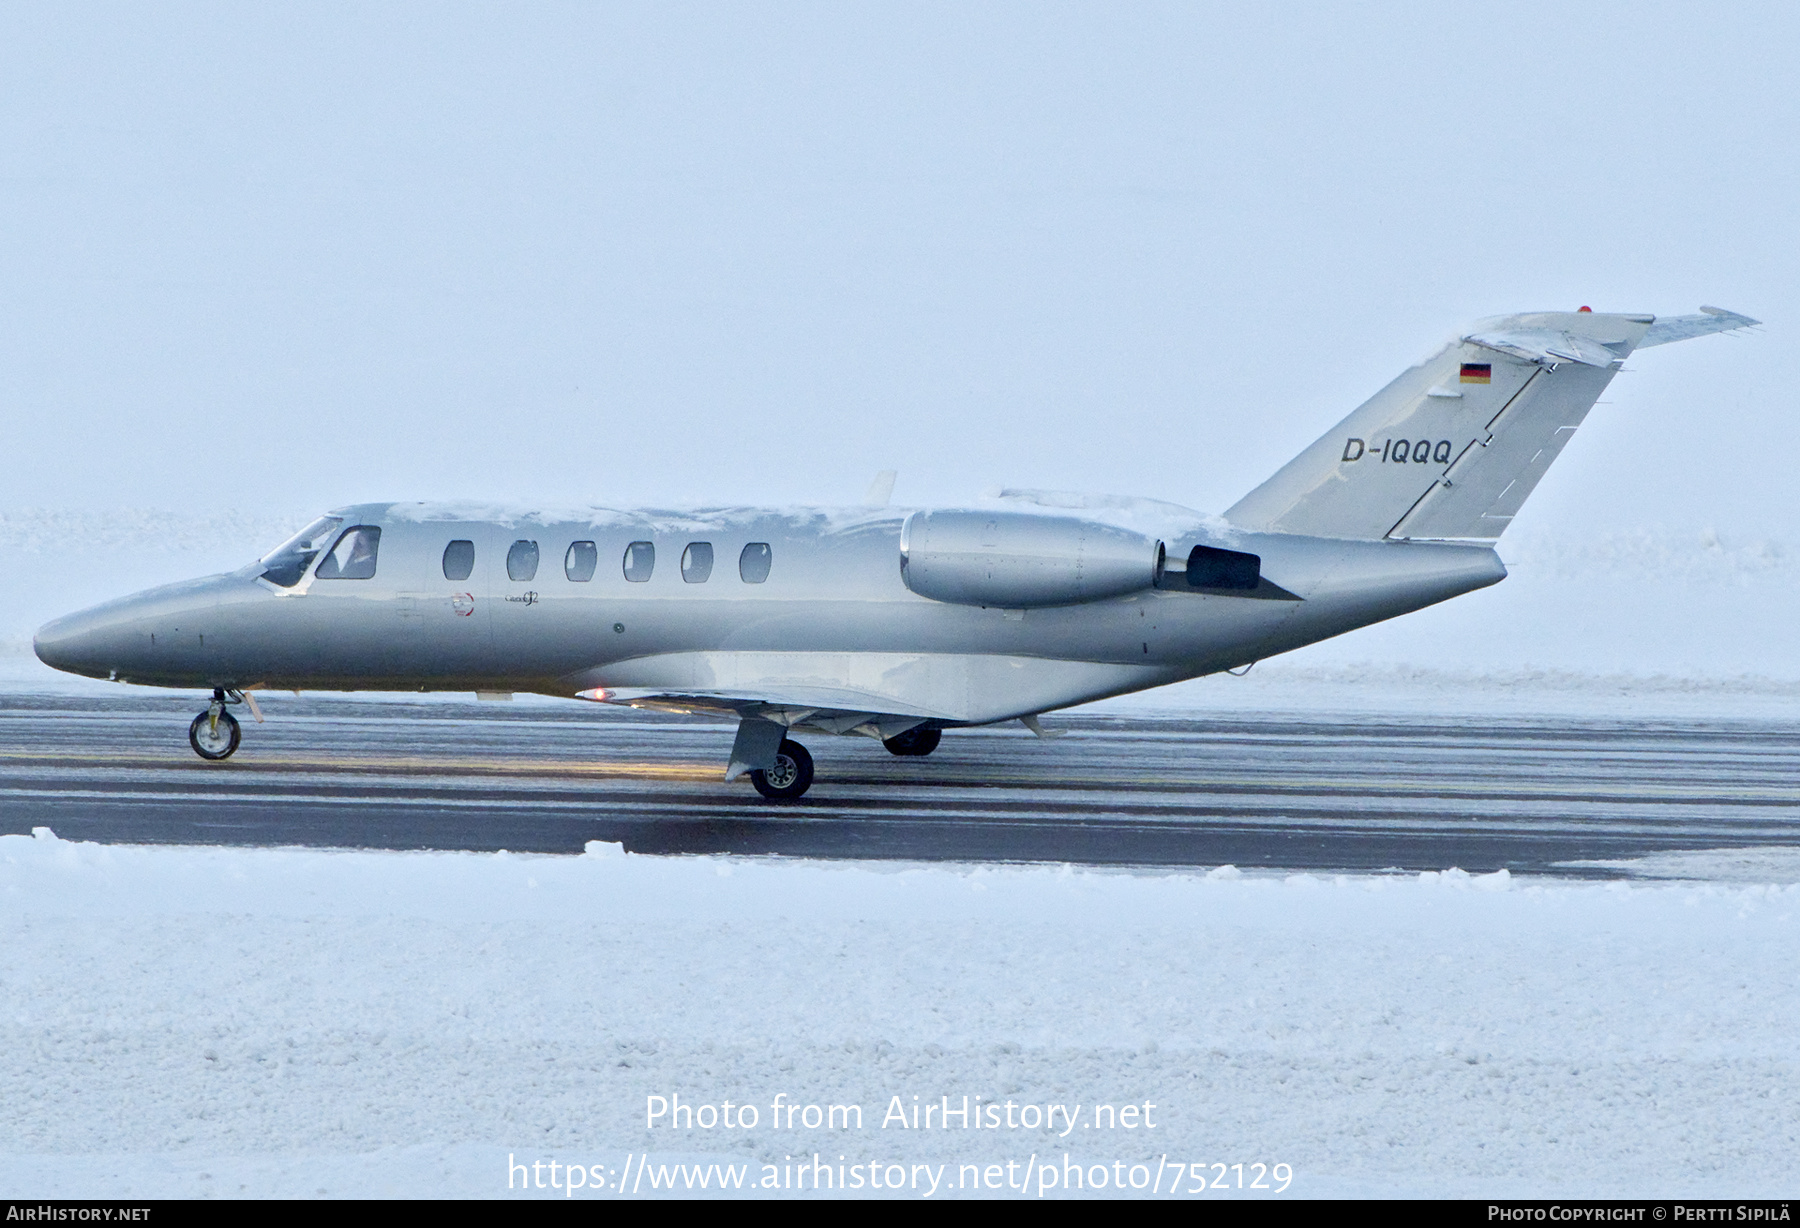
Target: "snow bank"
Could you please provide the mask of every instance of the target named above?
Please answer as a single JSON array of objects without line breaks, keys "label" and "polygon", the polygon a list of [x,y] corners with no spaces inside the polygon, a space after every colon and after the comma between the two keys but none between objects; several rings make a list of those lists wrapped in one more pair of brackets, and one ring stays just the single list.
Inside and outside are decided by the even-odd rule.
[{"label": "snow bank", "polygon": [[1690,529],[1646,528],[1584,536],[1530,532],[1506,536],[1500,549],[1510,568],[1568,581],[1581,581],[1598,576],[1619,579],[1651,578],[1663,584],[1744,587],[1767,581],[1790,589],[1800,582],[1800,554],[1793,543],[1773,538],[1726,536],[1712,526]]},{"label": "snow bank", "polygon": [[[1800,1132],[1792,1027],[1800,997],[1793,966],[1800,887],[1561,882],[1447,872],[1405,878],[1113,873],[1025,867],[905,867],[631,856],[595,843],[586,857],[115,847],[60,841],[41,829],[37,838],[0,836],[0,1041],[0,1190],[9,1196],[384,1193],[508,1196],[508,1156],[581,1165],[600,1180],[690,1159],[791,1176],[792,1157],[820,1154],[828,1164],[1008,1164],[1144,1165],[1288,1163],[1296,1194],[1776,1194]],[[1068,1106],[1080,1128],[916,1129],[882,1122],[890,1107],[972,1102]],[[650,1096],[762,1107],[756,1129],[645,1128]],[[862,1129],[771,1128],[776,1102],[861,1107]],[[1100,1105],[1154,1104],[1154,1128],[1096,1124]]]},{"label": "snow bank", "polygon": [[1749,673],[1732,675],[1536,667],[1477,669],[1430,668],[1381,660],[1330,661],[1321,647],[1259,664],[1245,677],[1218,675],[1104,701],[1079,711],[1145,716],[1243,713],[1288,714],[1304,719],[1347,718],[1377,714],[1427,718],[1472,716],[1519,718],[1793,721],[1800,718],[1800,679]]},{"label": "snow bank", "polygon": [[207,554],[226,549],[240,566],[262,554],[309,521],[309,514],[283,515],[214,508],[189,512],[151,508],[65,509],[41,508],[0,509],[0,552],[52,556],[62,562],[58,570],[79,568],[80,560],[114,552],[154,552],[180,554]]}]

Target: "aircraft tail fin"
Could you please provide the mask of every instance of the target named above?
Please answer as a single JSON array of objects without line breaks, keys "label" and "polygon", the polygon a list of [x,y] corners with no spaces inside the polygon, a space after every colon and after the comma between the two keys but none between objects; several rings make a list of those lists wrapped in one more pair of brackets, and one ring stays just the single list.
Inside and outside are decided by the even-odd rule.
[{"label": "aircraft tail fin", "polygon": [[1524,314],[1487,320],[1399,377],[1225,513],[1229,522],[1247,529],[1353,539],[1418,539],[1490,542],[1497,540],[1631,352],[1638,348],[1757,324],[1748,317],[1704,307],[1701,315],[1672,318],[1581,312]]}]

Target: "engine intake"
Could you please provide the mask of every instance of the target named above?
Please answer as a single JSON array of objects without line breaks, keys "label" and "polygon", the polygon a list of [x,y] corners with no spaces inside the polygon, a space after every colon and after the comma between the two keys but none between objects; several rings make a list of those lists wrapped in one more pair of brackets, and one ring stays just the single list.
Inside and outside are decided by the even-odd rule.
[{"label": "engine intake", "polygon": [[1131,531],[1080,519],[1011,512],[923,511],[908,515],[901,530],[901,572],[908,589],[922,596],[950,603],[1006,608],[1028,608],[1078,604],[1122,595],[1154,587],[1163,565],[1164,544]]}]

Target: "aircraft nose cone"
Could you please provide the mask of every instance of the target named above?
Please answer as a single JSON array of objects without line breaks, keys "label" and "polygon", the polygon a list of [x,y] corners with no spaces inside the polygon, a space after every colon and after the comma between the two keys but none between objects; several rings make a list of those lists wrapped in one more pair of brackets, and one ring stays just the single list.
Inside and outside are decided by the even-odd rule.
[{"label": "aircraft nose cone", "polygon": [[106,659],[113,637],[108,634],[110,619],[93,611],[83,611],[53,620],[40,628],[34,637],[34,652],[45,665],[66,672],[104,679],[114,667]]}]

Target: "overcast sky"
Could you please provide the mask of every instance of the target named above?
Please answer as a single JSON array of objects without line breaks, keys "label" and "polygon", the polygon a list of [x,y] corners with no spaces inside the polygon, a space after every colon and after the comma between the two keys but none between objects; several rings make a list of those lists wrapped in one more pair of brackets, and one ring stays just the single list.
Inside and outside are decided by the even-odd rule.
[{"label": "overcast sky", "polygon": [[366,499],[472,497],[533,503],[855,502],[877,469],[898,468],[897,503],[958,502],[998,484],[1137,493],[1220,511],[1410,363],[1476,316],[1546,307],[1686,313],[1705,301],[1765,319],[1760,336],[1704,339],[1641,354],[1570,448],[1519,523],[1577,528],[1694,523],[1784,537],[1793,527],[1794,402],[1800,9],[1790,5],[1050,5],[323,5],[11,5],[0,10],[0,388],[5,427],[0,505],[306,508]]}]

